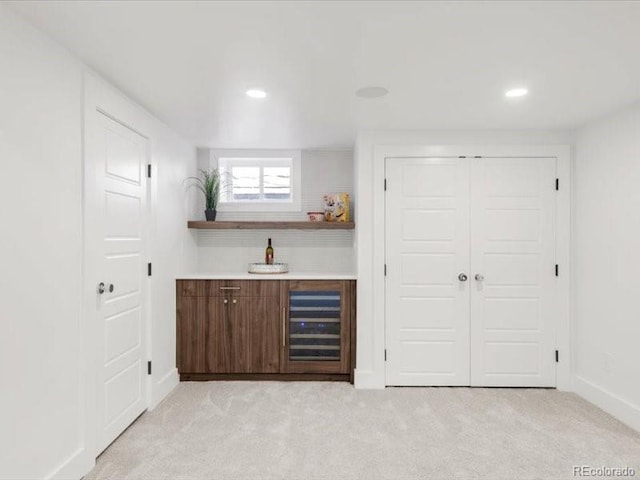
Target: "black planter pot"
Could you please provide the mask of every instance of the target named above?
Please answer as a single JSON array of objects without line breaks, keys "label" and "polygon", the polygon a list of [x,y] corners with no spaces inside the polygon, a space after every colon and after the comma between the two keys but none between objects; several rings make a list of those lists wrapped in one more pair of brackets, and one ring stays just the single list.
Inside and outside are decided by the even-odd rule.
[{"label": "black planter pot", "polygon": [[205,216],[207,221],[215,221],[217,212],[214,208],[214,210],[210,210],[208,209],[206,210],[205,211]]}]

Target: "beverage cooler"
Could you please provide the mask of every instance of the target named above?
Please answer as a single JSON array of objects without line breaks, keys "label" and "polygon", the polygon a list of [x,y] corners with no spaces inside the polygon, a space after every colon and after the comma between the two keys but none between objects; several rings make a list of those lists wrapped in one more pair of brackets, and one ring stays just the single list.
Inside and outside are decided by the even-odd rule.
[{"label": "beverage cooler", "polygon": [[289,341],[288,358],[290,362],[303,361],[339,361],[341,354],[341,291],[290,291],[289,296]]},{"label": "beverage cooler", "polygon": [[292,373],[311,373],[344,374],[350,373],[351,355],[351,321],[354,304],[352,300],[355,288],[355,282],[332,280],[293,280],[287,282],[287,286],[283,293],[283,351],[282,360],[285,371]]}]

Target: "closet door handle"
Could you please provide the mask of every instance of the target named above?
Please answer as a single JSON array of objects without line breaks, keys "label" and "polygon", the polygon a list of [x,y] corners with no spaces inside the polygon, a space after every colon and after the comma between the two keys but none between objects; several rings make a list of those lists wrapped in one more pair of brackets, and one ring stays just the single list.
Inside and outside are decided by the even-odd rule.
[{"label": "closet door handle", "polygon": [[106,292],[113,293],[114,289],[114,285],[112,284],[107,284],[106,286],[104,282],[100,282],[97,287],[97,293],[102,295]]},{"label": "closet door handle", "polygon": [[484,275],[483,275],[479,273],[477,274],[476,274],[474,278],[475,278],[476,281],[483,281],[484,279]]},{"label": "closet door handle", "polygon": [[465,273],[460,273],[458,276],[458,280],[462,282],[463,282],[467,281],[468,277]]}]

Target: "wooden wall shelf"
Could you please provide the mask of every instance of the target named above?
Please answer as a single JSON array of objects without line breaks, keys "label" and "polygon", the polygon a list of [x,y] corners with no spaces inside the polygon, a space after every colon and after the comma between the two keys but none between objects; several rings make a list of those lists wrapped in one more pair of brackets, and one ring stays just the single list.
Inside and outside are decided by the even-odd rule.
[{"label": "wooden wall shelf", "polygon": [[215,221],[211,222],[207,221],[188,221],[188,228],[195,229],[213,229],[218,230],[241,229],[289,229],[312,230],[351,230],[355,228],[355,222],[321,222],[299,221]]}]

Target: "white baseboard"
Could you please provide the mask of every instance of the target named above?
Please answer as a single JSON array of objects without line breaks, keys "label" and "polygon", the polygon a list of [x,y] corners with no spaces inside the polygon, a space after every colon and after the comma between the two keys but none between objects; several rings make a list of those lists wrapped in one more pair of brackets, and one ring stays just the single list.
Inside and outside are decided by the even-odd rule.
[{"label": "white baseboard", "polygon": [[44,478],[47,480],[79,480],[92,470],[95,465],[95,455],[89,455],[85,448],[79,448],[57,468],[51,473]]},{"label": "white baseboard", "polygon": [[608,391],[580,376],[576,375],[574,378],[574,391],[583,398],[599,407],[606,412],[610,414],[637,431],[640,431],[640,407]]},{"label": "white baseboard", "polygon": [[369,370],[359,370],[356,368],[354,372],[354,387],[357,389],[385,389],[385,383],[384,378],[382,378],[377,374],[373,371]]},{"label": "white baseboard", "polygon": [[151,402],[148,409],[152,410],[159,405],[162,401],[179,383],[179,377],[177,368],[173,368],[156,383],[152,388]]}]

